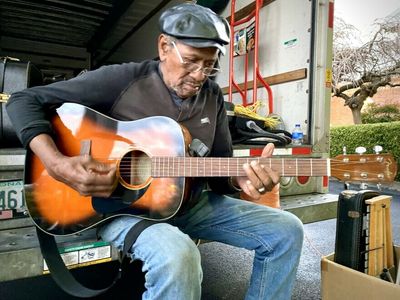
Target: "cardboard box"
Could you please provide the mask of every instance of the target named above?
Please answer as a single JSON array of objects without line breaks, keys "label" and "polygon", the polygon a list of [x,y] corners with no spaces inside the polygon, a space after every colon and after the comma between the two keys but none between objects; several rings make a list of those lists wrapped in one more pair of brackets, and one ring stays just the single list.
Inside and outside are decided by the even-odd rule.
[{"label": "cardboard box", "polygon": [[[330,255],[322,258],[321,263],[321,294],[323,300],[344,300],[348,299],[355,300],[362,300],[366,299],[371,300],[377,299],[394,300],[400,300],[400,285],[397,285],[352,269],[336,263],[333,260],[334,254]],[[400,256],[400,246],[395,246],[396,266],[397,268]],[[396,276],[392,279],[396,282]]]}]

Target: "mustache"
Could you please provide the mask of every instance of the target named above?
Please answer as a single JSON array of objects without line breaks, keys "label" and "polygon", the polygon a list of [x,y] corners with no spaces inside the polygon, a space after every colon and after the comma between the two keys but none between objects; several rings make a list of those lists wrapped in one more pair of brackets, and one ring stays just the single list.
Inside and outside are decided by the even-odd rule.
[{"label": "mustache", "polygon": [[195,94],[198,94],[200,91],[203,85],[206,80],[202,81],[198,81],[189,76],[185,77],[187,78],[183,78],[180,82],[176,82],[175,84],[171,84],[169,88],[175,92],[175,93],[179,94],[180,91],[183,85],[190,85],[194,87],[196,91]]},{"label": "mustache", "polygon": [[191,80],[183,80],[180,84],[176,84],[171,86],[175,91],[180,86],[184,84],[190,85],[195,87],[198,90],[200,90],[204,82],[199,82]]},{"label": "mustache", "polygon": [[198,81],[191,79],[187,78],[189,79],[185,79],[184,78],[183,83],[186,84],[192,85],[196,87],[200,87],[202,86],[204,82],[202,81]]}]

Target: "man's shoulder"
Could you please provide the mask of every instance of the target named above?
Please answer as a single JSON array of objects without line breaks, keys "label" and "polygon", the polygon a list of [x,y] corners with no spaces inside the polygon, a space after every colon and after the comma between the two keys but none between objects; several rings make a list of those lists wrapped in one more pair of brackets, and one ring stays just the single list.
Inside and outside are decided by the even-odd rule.
[{"label": "man's shoulder", "polygon": [[103,67],[104,68],[109,69],[113,69],[116,71],[121,71],[145,73],[150,73],[156,71],[157,71],[158,62],[153,60],[144,60],[146,61],[138,62],[132,62],[117,64],[108,65]]}]

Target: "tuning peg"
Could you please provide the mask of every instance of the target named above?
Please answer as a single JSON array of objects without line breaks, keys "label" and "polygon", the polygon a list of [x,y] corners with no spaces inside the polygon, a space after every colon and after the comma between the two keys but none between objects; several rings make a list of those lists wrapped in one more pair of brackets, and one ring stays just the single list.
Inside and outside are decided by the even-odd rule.
[{"label": "tuning peg", "polygon": [[361,147],[357,147],[355,150],[356,153],[360,154],[360,155],[365,153],[366,152],[366,148],[364,147],[359,146]]},{"label": "tuning peg", "polygon": [[364,182],[363,182],[361,183],[360,184],[360,189],[365,190],[368,188],[368,184]]},{"label": "tuning peg", "polygon": [[382,153],[383,147],[379,145],[375,145],[373,148],[373,149],[376,154],[380,154],[381,151]]},{"label": "tuning peg", "polygon": [[[363,155],[366,151],[366,148],[364,147],[357,147],[355,150],[355,152],[359,154],[359,155]],[[358,160],[363,163],[367,162],[366,161],[366,158],[364,156],[360,156],[362,157]]]},{"label": "tuning peg", "polygon": [[347,147],[345,146],[344,145],[342,149],[343,153],[343,159],[342,157],[343,162],[344,162],[348,163],[349,161],[349,157],[347,157]]},{"label": "tuning peg", "polygon": [[382,191],[382,184],[381,183],[377,183],[377,189],[380,191]]}]

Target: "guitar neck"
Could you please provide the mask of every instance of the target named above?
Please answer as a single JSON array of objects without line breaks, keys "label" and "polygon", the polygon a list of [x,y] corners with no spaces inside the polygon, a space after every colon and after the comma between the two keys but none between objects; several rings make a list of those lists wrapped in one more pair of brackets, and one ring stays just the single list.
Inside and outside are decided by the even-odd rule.
[{"label": "guitar neck", "polygon": [[261,164],[270,168],[278,172],[282,176],[330,176],[330,162],[328,159],[294,158],[266,158],[260,157],[256,158],[252,157],[246,158],[224,158],[202,157],[152,157],[151,168],[151,176],[155,178],[160,177],[217,177],[244,176],[246,175],[243,169],[243,165],[252,161],[257,161]]}]

